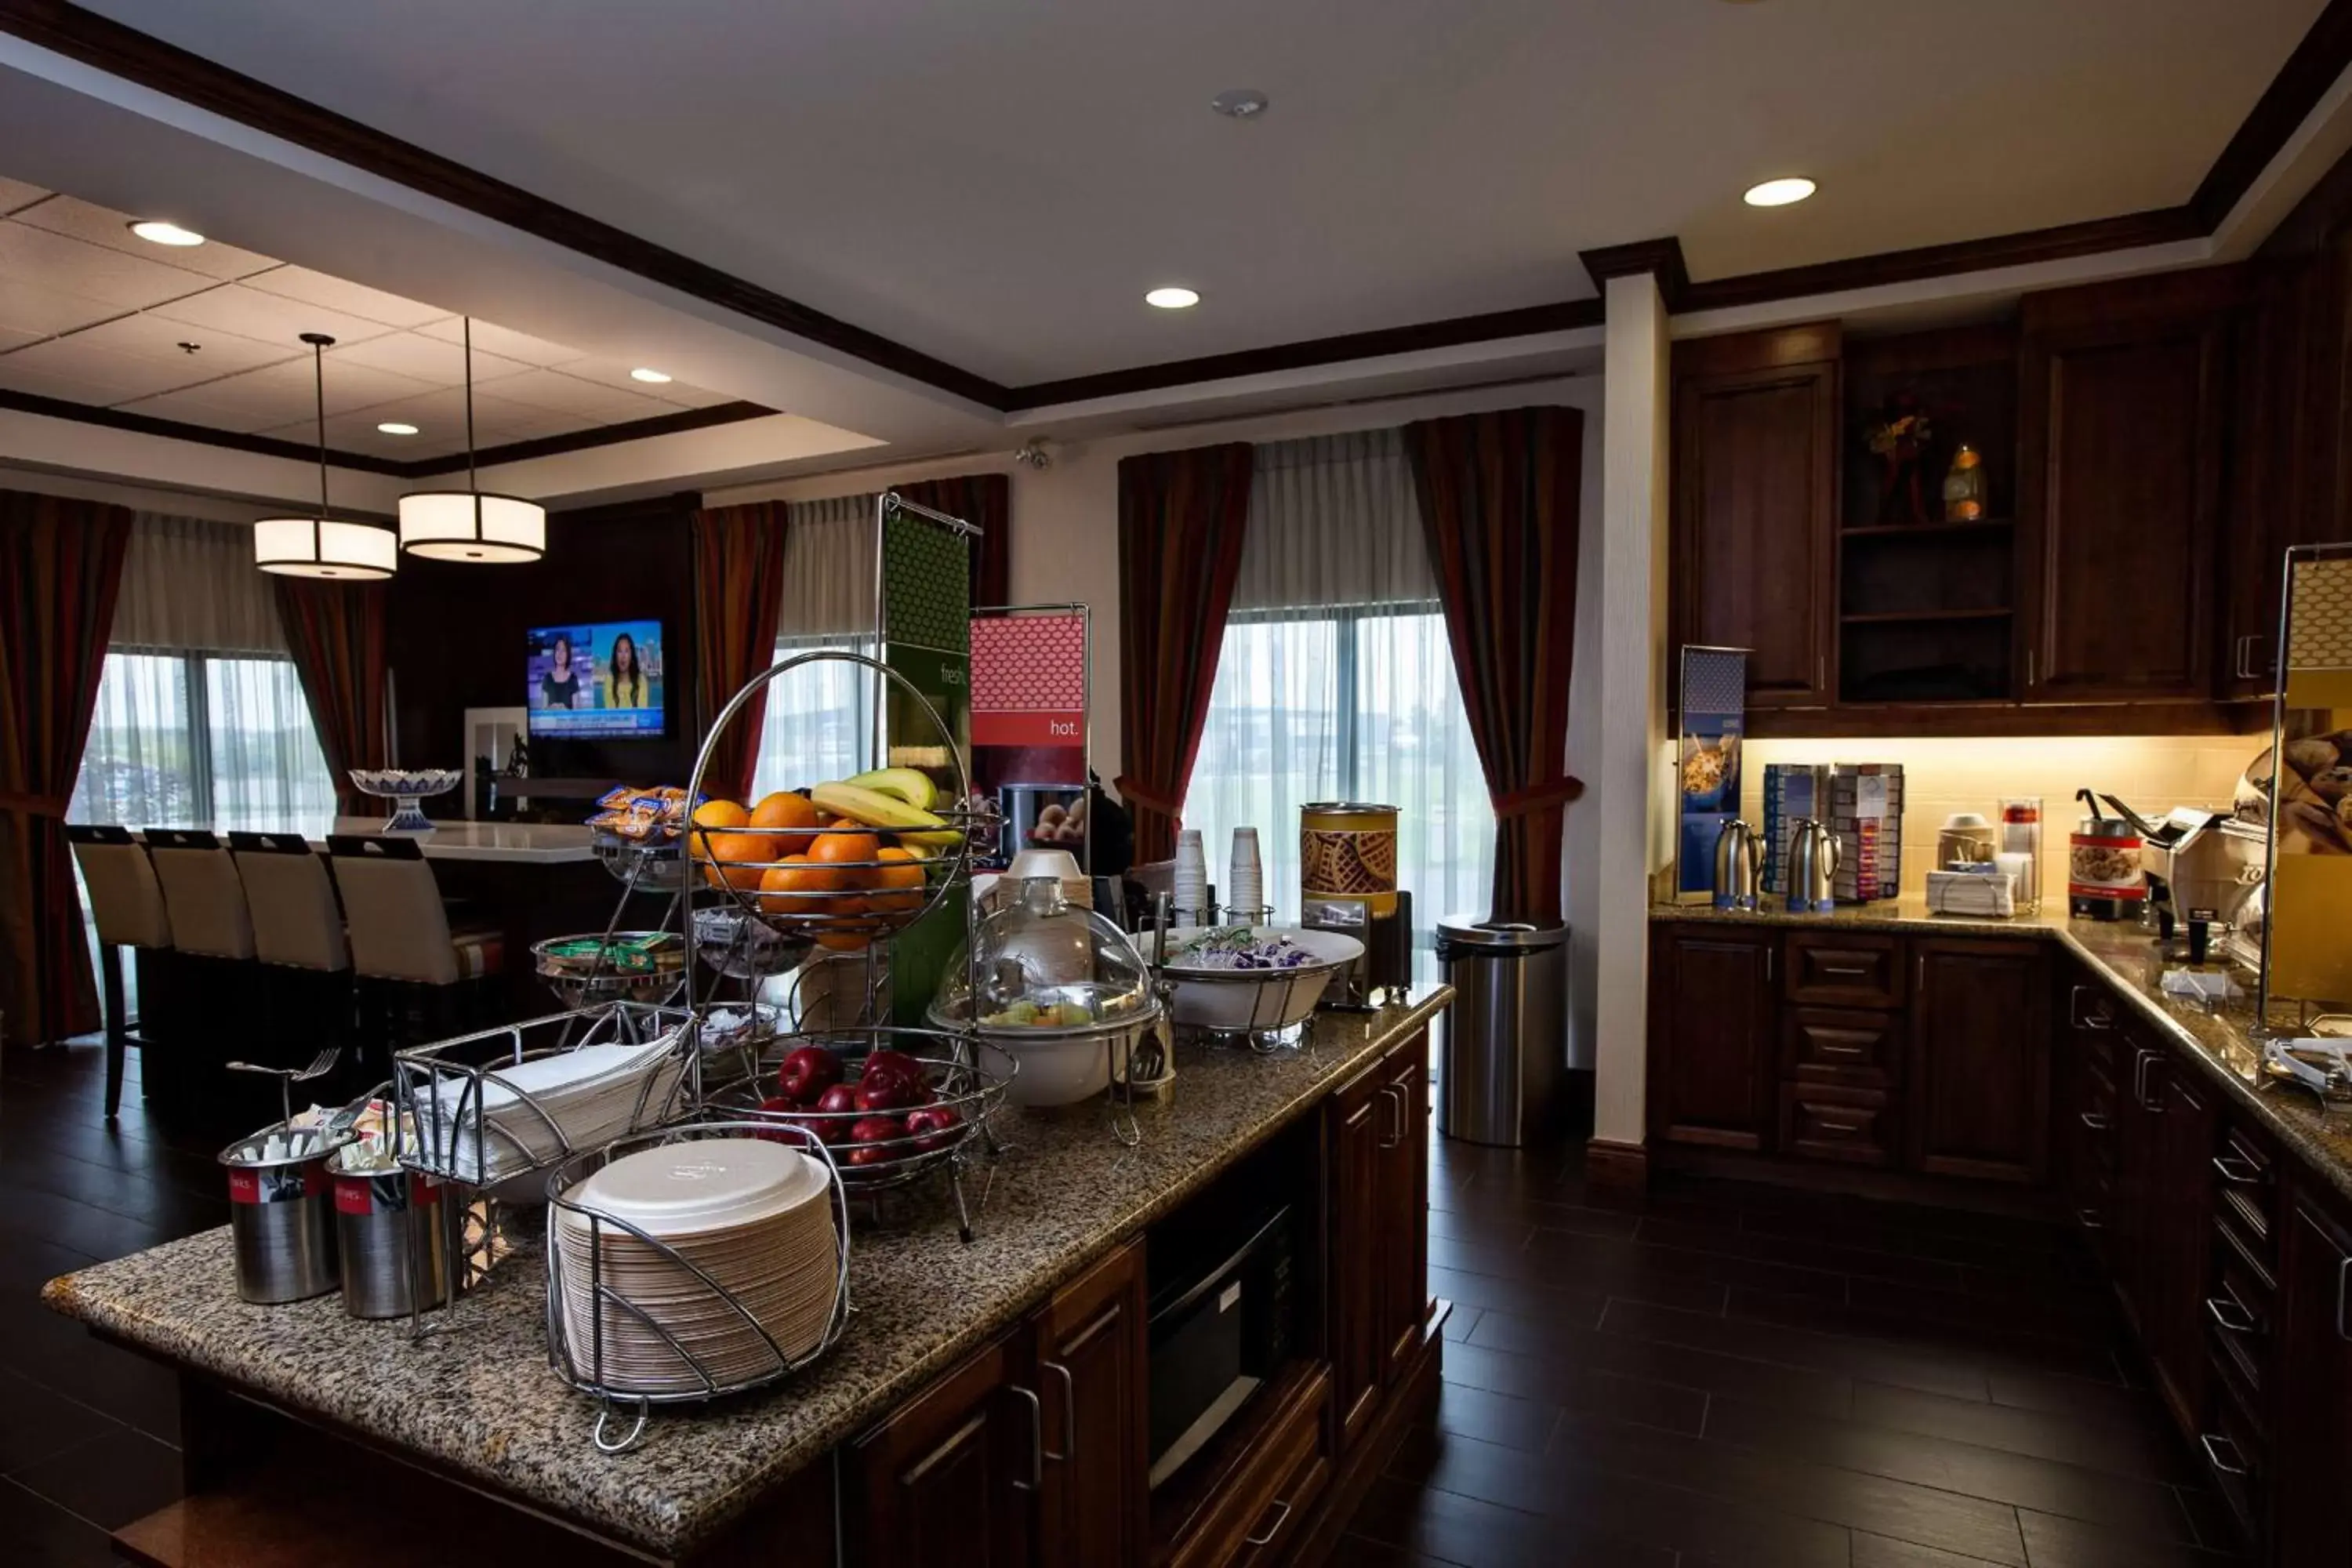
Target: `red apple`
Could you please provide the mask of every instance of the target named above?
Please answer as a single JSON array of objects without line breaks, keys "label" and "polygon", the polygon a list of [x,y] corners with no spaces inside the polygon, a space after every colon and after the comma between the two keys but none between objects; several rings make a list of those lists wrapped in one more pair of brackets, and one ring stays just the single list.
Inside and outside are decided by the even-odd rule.
[{"label": "red apple", "polygon": [[840,1059],[831,1051],[818,1046],[804,1046],[791,1052],[782,1062],[779,1073],[779,1089],[785,1098],[804,1106],[814,1102],[828,1089],[843,1080],[844,1071]]},{"label": "red apple", "polygon": [[[856,1089],[847,1084],[836,1084],[824,1090],[817,1100],[814,1110],[831,1116],[841,1116],[859,1111]],[[843,1121],[840,1124],[845,1127],[848,1123]]]},{"label": "red apple", "polygon": [[854,1167],[868,1167],[885,1164],[898,1157],[894,1152],[879,1145],[861,1145],[851,1148],[844,1158],[845,1163]]},{"label": "red apple", "polygon": [[933,1152],[951,1146],[956,1140],[953,1130],[960,1126],[961,1118],[952,1107],[933,1105],[918,1108],[908,1114],[906,1121],[909,1133],[917,1135],[917,1150],[923,1152]]},{"label": "red apple", "polygon": [[856,1108],[863,1112],[884,1113],[907,1110],[919,1105],[919,1088],[901,1079],[886,1074],[863,1079],[855,1092]]},{"label": "red apple", "polygon": [[848,1142],[849,1124],[835,1118],[804,1113],[793,1116],[789,1119],[794,1125],[804,1130],[817,1141],[829,1146],[841,1146]]},{"label": "red apple", "polygon": [[919,1088],[928,1084],[928,1072],[920,1062],[904,1053],[885,1048],[873,1051],[866,1057],[861,1074],[861,1083],[872,1083],[887,1077],[904,1082],[911,1088]]},{"label": "red apple", "polygon": [[[776,1116],[782,1120],[797,1123],[798,1119],[788,1114],[800,1109],[792,1100],[779,1098],[770,1098],[762,1100],[757,1109],[762,1113]],[[790,1143],[797,1141],[784,1138],[773,1131],[757,1132],[753,1135],[772,1142]]]}]

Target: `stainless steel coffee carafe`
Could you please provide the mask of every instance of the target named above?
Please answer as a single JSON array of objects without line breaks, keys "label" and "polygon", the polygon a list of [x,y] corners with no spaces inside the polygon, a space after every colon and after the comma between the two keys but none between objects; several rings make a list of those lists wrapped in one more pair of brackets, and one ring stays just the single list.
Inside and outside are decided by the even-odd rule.
[{"label": "stainless steel coffee carafe", "polygon": [[1834,881],[1842,853],[1841,842],[1829,827],[1817,819],[1803,818],[1793,825],[1789,853],[1789,868],[1785,885],[1788,909],[1791,913],[1830,913],[1834,909]]},{"label": "stainless steel coffee carafe", "polygon": [[1725,819],[1717,840],[1713,902],[1717,909],[1754,910],[1758,908],[1760,874],[1760,847],[1755,827],[1738,818]]}]

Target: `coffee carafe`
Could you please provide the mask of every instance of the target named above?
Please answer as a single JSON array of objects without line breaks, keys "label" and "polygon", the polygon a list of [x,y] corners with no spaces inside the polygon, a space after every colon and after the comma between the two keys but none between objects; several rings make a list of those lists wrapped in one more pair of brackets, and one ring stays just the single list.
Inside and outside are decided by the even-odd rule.
[{"label": "coffee carafe", "polygon": [[1790,913],[1832,913],[1834,909],[1834,877],[1842,857],[1842,844],[1834,833],[1818,819],[1805,818],[1795,823],[1791,832],[1786,888],[1787,907]]},{"label": "coffee carafe", "polygon": [[1736,817],[1724,820],[1717,840],[1713,906],[1719,910],[1754,910],[1758,908],[1760,876],[1760,847],[1755,827]]}]

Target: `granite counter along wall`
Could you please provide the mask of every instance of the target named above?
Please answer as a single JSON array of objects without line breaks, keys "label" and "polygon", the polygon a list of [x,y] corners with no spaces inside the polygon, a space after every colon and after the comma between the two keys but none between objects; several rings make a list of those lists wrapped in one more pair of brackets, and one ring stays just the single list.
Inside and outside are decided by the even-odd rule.
[{"label": "granite counter along wall", "polygon": [[1761,827],[1763,772],[1767,763],[1897,763],[1905,766],[1904,892],[1923,893],[1939,826],[1953,812],[1974,811],[1992,818],[2002,797],[2038,795],[2043,805],[2043,888],[2063,889],[2066,866],[2066,836],[2083,811],[2073,794],[2084,786],[2116,795],[2145,814],[2159,814],[2181,804],[2228,808],[2243,769],[2268,743],[2266,736],[1923,738],[1750,741],[1744,748],[1742,816]]}]

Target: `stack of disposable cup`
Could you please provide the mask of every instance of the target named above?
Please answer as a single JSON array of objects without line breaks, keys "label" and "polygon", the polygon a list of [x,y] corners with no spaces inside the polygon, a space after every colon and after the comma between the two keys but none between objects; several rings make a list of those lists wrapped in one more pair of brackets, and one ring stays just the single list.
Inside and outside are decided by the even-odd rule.
[{"label": "stack of disposable cup", "polygon": [[1208,889],[1205,858],[1201,829],[1180,828],[1173,872],[1172,910],[1196,922],[1205,920],[1208,912]]},{"label": "stack of disposable cup", "polygon": [[1234,829],[1226,900],[1229,910],[1255,911],[1265,907],[1263,873],[1257,830],[1252,826]]}]

